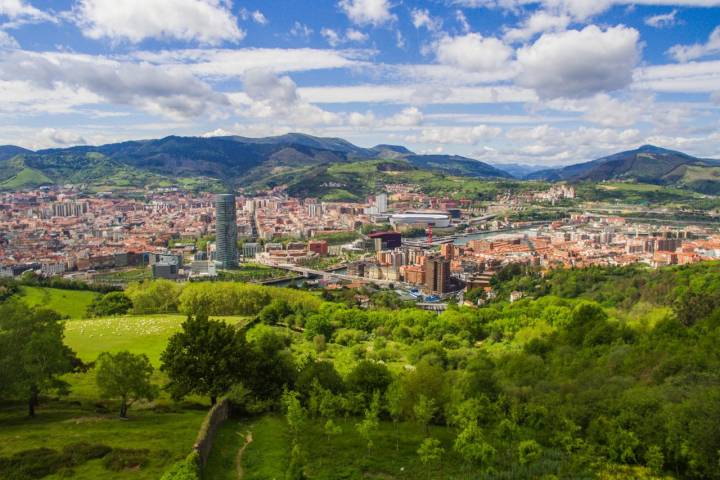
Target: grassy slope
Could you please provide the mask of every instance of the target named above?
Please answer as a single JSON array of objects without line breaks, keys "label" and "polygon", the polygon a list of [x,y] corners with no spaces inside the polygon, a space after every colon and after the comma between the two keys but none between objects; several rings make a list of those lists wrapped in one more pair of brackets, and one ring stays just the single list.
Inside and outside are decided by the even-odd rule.
[{"label": "grassy slope", "polygon": [[[452,428],[432,426],[429,435],[440,440],[445,451],[439,464],[425,467],[419,460],[417,450],[424,437],[421,427],[411,423],[396,424],[381,421],[378,432],[373,436],[374,446],[370,451],[357,432],[355,425],[359,419],[346,420],[337,420],[344,432],[329,438],[323,431],[323,422],[319,420],[309,421],[301,432],[300,443],[306,456],[306,474],[314,480],[361,479],[424,479],[428,478],[459,479],[479,478],[477,470],[470,470],[452,448],[456,432]],[[242,434],[252,431],[254,440],[245,450],[242,461],[245,480],[267,480],[283,478],[289,462],[291,439],[287,431],[285,420],[280,416],[267,415],[241,421],[231,420],[221,428],[208,463],[208,478],[215,480],[235,480],[235,455],[244,442]],[[543,469],[555,465],[556,452],[547,451],[544,459],[529,468],[513,465],[505,472],[512,478],[539,478],[538,473]],[[502,457],[505,452],[497,452]]]},{"label": "grassy slope", "polygon": [[56,311],[62,315],[68,316],[71,318],[81,318],[85,316],[87,308],[93,300],[98,294],[94,292],[88,291],[67,290],[41,287],[33,287],[23,286],[21,299],[28,305],[32,307],[37,306],[48,308]]},{"label": "grassy slope", "polygon": [[[71,393],[65,402],[43,401],[36,419],[28,419],[23,405],[0,405],[0,457],[27,449],[43,447],[60,448],[67,444],[82,441],[101,443],[120,448],[146,448],[150,450],[150,464],[139,471],[108,472],[99,461],[92,461],[75,469],[74,479],[121,479],[156,480],[170,464],[188,454],[207,409],[183,409],[171,408],[172,413],[155,413],[153,405],[139,404],[130,409],[130,420],[124,421],[118,420],[115,414],[97,414],[95,405],[99,399],[93,370],[87,373],[67,375],[65,379],[70,383]],[[170,336],[179,330],[185,317],[181,315],[155,315],[151,316],[129,316],[109,318],[69,320],[66,324],[66,343],[85,361],[94,361],[102,351],[116,352],[122,350],[147,354],[155,367],[159,367],[159,357]],[[160,385],[167,379],[157,369],[153,378]],[[172,406],[164,391],[156,403]],[[234,324],[244,321],[244,317],[222,317]],[[206,403],[206,398],[191,398],[188,400]],[[116,402],[104,402],[113,410]],[[46,477],[53,480],[57,477]]]}]

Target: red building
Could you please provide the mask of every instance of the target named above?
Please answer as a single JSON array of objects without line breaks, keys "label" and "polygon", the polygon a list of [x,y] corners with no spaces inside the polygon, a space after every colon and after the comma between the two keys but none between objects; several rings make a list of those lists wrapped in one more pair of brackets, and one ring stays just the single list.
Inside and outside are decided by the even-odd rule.
[{"label": "red building", "polygon": [[308,251],[316,253],[321,256],[326,256],[328,253],[328,245],[327,241],[323,240],[311,240],[308,244]]}]

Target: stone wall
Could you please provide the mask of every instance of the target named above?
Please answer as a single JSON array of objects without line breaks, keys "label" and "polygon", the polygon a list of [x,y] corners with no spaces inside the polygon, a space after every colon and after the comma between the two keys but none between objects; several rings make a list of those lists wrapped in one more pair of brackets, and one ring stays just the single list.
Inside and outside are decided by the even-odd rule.
[{"label": "stone wall", "polygon": [[204,467],[210,454],[217,429],[227,420],[230,414],[230,401],[226,399],[222,399],[212,407],[206,416],[200,429],[194,445],[192,449],[199,454],[201,466]]}]

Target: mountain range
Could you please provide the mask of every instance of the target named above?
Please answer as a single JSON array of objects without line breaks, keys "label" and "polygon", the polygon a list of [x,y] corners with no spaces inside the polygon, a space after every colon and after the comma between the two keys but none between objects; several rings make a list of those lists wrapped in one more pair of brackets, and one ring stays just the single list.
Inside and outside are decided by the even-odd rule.
[{"label": "mountain range", "polygon": [[590,181],[597,182],[610,180],[629,181],[679,187],[702,193],[713,194],[720,194],[720,161],[697,158],[687,154],[650,145],[644,145],[637,149],[618,153],[595,160],[554,169],[543,170],[531,173],[524,178],[528,179],[575,182]]},{"label": "mountain range", "polygon": [[53,184],[80,183],[110,187],[159,185],[175,183],[191,184],[199,179],[234,187],[257,183],[277,175],[311,167],[345,164],[381,159],[396,162],[399,169],[431,170],[450,175],[459,175],[480,178],[512,178],[510,174],[485,163],[459,156],[431,155],[419,155],[401,146],[381,145],[371,148],[362,148],[340,138],[322,138],[293,133],[275,137],[249,138],[236,136],[218,137],[187,137],[171,136],[155,140],[133,141],[97,146],[81,146],[33,151],[13,146],[0,146],[0,187],[7,190]]},{"label": "mountain range", "polygon": [[280,136],[257,138],[235,136],[213,137],[189,137],[171,136],[160,139],[132,141],[96,146],[80,146],[33,151],[15,146],[0,146],[0,190],[11,190],[57,184],[85,184],[98,189],[107,188],[180,185],[184,187],[218,190],[232,188],[258,189],[284,185],[290,193],[345,198],[360,197],[374,191],[379,183],[427,181],[427,174],[484,179],[519,179],[574,182],[629,181],[674,186],[708,194],[720,194],[720,162],[648,145],[588,162],[563,167],[539,170],[536,166],[509,164],[504,168],[461,156],[417,154],[402,146],[381,144],[371,148],[360,147],[340,138],[324,138],[295,133]]}]

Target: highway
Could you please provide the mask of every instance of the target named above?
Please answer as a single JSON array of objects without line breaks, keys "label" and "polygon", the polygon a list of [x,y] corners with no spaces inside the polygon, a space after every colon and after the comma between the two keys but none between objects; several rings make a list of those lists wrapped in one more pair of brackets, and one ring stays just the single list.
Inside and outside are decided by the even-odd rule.
[{"label": "highway", "polygon": [[414,286],[401,281],[397,281],[374,279],[320,270],[308,268],[292,264],[268,262],[266,264],[275,268],[278,268],[302,274],[307,277],[313,276],[317,276],[325,278],[332,278],[340,280],[344,280],[354,282],[359,282],[384,286],[388,286],[412,288]]}]

